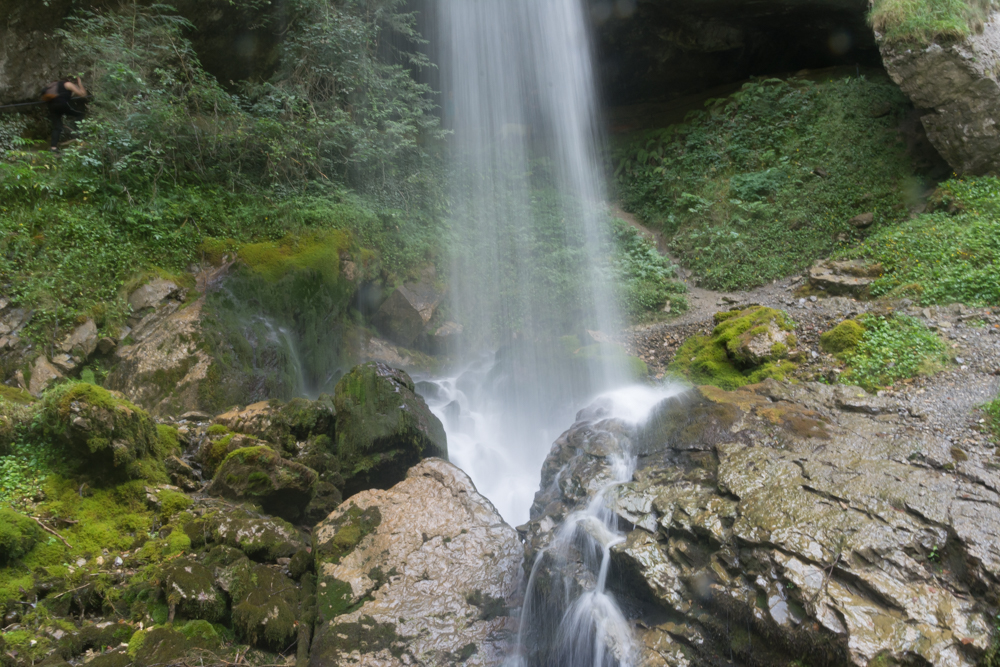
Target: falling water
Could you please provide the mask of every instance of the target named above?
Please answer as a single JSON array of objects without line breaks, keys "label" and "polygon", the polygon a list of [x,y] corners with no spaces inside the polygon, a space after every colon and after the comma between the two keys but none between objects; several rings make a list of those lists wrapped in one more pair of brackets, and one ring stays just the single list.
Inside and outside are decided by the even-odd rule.
[{"label": "falling water", "polygon": [[[588,31],[581,0],[438,0],[445,124],[452,130],[453,265],[450,280],[452,317],[464,326],[463,367],[454,377],[421,382],[421,391],[446,427],[452,460],[465,469],[511,524],[525,522],[552,440],[571,422],[581,403],[625,382],[624,354],[609,343],[618,321],[608,267],[607,216],[603,176],[598,157],[600,144]],[[605,497],[615,486],[631,479],[635,459],[624,446],[616,455],[609,484],[588,505],[571,515],[546,553],[565,560],[578,540],[586,540],[591,582],[559,602],[562,621],[544,641],[546,656],[567,667],[628,665],[633,649],[630,628],[606,586],[612,547],[622,539]],[[516,656],[533,654],[522,632]],[[511,664],[530,664],[512,656]]]},{"label": "falling water", "polygon": [[607,256],[605,191],[598,159],[599,136],[588,32],[580,0],[438,0],[445,122],[454,132],[452,143],[454,261],[450,280],[452,317],[464,325],[463,371],[441,385],[431,403],[447,425],[451,453],[512,524],[525,521],[542,464],[555,435],[569,423],[581,402],[623,380],[622,355],[604,344],[618,320],[605,262]]}]

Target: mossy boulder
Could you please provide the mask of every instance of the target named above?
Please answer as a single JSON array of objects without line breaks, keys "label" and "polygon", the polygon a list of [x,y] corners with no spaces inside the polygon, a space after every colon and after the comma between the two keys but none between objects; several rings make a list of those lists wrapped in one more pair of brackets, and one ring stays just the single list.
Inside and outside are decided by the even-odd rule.
[{"label": "mossy boulder", "polygon": [[849,319],[842,322],[832,329],[822,334],[820,338],[820,345],[823,350],[838,357],[842,357],[853,351],[860,342],[865,331],[865,327],[858,321]]},{"label": "mossy boulder", "polygon": [[334,401],[336,412],[336,450],[345,482],[344,496],[369,488],[386,489],[403,480],[408,469],[424,458],[436,457],[448,459],[446,436],[442,424],[431,412],[422,398],[415,392],[413,380],[404,372],[379,362],[371,362],[356,367],[337,383]]},{"label": "mossy boulder", "polygon": [[47,433],[67,449],[67,461],[71,466],[102,479],[127,477],[166,481],[162,461],[167,452],[162,451],[163,443],[154,421],[145,411],[121,397],[95,385],[84,383],[72,383],[57,388],[47,394],[42,405],[42,420]]},{"label": "mossy boulder", "polygon": [[260,504],[265,511],[290,521],[298,521],[315,494],[315,489],[318,479],[317,473],[304,465],[283,459],[271,447],[257,446],[239,449],[229,453],[218,469],[208,490],[210,494],[235,499],[248,500]]},{"label": "mossy boulder", "polygon": [[668,370],[696,384],[712,385],[731,390],[770,378],[782,380],[797,367],[787,358],[798,342],[792,332],[795,325],[783,312],[769,308],[756,306],[743,310],[715,314],[716,325],[710,336],[692,336],[678,350]]},{"label": "mossy boulder", "polygon": [[266,649],[278,651],[285,649],[291,645],[297,633],[299,602],[299,590],[294,582],[273,568],[244,559],[227,568],[220,576],[220,580],[227,589],[232,599],[232,617],[234,630],[241,641]]},{"label": "mossy boulder", "polygon": [[206,435],[199,448],[196,458],[206,476],[214,476],[219,467],[229,454],[239,449],[261,446],[267,444],[254,436],[231,432],[223,425],[213,425],[207,430]]},{"label": "mossy boulder", "polygon": [[165,596],[172,615],[176,614],[183,618],[194,619],[201,619],[212,622],[219,622],[225,617],[227,609],[226,600],[222,592],[216,588],[212,571],[203,564],[187,559],[179,559],[171,563],[163,570],[162,579]]},{"label": "mossy boulder", "polygon": [[9,447],[13,444],[20,429],[29,425],[34,411],[32,405],[36,400],[29,394],[19,389],[0,385],[0,455],[4,455]]},{"label": "mossy boulder", "polygon": [[135,667],[148,667],[179,663],[185,658],[194,657],[201,651],[218,649],[222,640],[211,624],[204,621],[193,621],[181,626],[162,626],[136,632],[129,641],[128,654]]},{"label": "mossy boulder", "polygon": [[257,403],[242,409],[235,409],[215,418],[215,425],[224,427],[231,431],[251,435],[266,441],[280,450],[288,450],[298,442],[302,442],[317,436],[326,436],[332,440],[335,430],[336,412],[332,396],[324,394],[314,401],[302,398],[296,398],[286,403],[275,400]]},{"label": "mossy boulder", "polygon": [[204,518],[185,524],[184,529],[193,541],[197,539],[227,546],[240,550],[252,559],[262,562],[272,562],[279,558],[290,557],[305,546],[301,536],[293,526],[280,518],[265,516],[244,507],[232,506],[206,514]]},{"label": "mossy boulder", "polygon": [[31,519],[9,508],[0,507],[0,565],[9,563],[22,557],[30,551],[41,536],[41,531],[38,525]]}]

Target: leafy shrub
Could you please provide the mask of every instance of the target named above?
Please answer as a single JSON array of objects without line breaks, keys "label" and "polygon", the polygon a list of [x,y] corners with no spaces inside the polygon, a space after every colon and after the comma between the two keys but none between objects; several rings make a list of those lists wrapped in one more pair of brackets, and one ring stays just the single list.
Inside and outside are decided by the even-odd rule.
[{"label": "leafy shrub", "polygon": [[939,337],[916,319],[905,315],[896,315],[891,317],[869,316],[862,319],[865,330],[855,350],[845,357],[850,370],[840,376],[842,382],[856,384],[870,391],[889,385],[898,380],[935,373],[947,360],[945,355],[946,345]]},{"label": "leafy shrub", "polygon": [[882,265],[884,274],[872,284],[870,291],[875,296],[909,297],[923,304],[944,304],[958,302],[974,305],[1000,305],[1000,282],[996,279],[1000,268],[1000,179],[993,177],[954,178],[942,183],[932,202],[936,212],[924,214],[889,229],[883,229],[855,248],[839,253],[844,257],[863,257]]},{"label": "leafy shrub", "polygon": [[614,151],[618,191],[624,207],[669,236],[673,254],[709,288],[728,290],[753,287],[796,272],[859,235],[847,222],[856,215],[873,211],[877,228],[898,222],[906,216],[905,192],[911,166],[895,130],[907,102],[896,86],[883,76],[838,79],[823,82],[767,80],[751,82],[729,98],[707,101],[707,110],[690,113],[685,123],[629,136]]},{"label": "leafy shrub", "polygon": [[683,312],[688,305],[684,295],[687,290],[683,284],[674,280],[676,268],[667,258],[660,254],[652,242],[623,221],[615,220],[612,225],[613,261],[612,267],[619,287],[618,297],[620,310],[633,320],[640,320],[661,311],[669,301],[671,313]]},{"label": "leafy shrub", "polygon": [[1000,397],[992,401],[985,404],[981,408],[986,418],[986,423],[988,428],[992,434],[994,440],[1000,440]]}]

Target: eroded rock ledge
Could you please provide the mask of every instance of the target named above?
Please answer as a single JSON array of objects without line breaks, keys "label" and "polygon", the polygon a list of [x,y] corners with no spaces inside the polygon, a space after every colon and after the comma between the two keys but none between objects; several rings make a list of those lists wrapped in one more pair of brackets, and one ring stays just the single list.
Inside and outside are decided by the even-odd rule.
[{"label": "eroded rock ledge", "polygon": [[578,423],[558,439],[546,463],[527,533],[534,553],[551,540],[554,525],[588,498],[609,474],[608,454],[621,445],[639,454],[634,481],[618,488],[614,510],[629,530],[627,541],[613,549],[615,592],[634,621],[645,665],[711,665],[722,659],[739,664],[752,664],[869,665],[879,658],[907,663],[962,666],[977,664],[991,642],[988,608],[996,604],[1000,571],[1000,479],[990,452],[961,452],[945,440],[915,430],[919,419],[893,400],[869,396],[857,388],[816,384],[788,385],[771,380],[732,393],[704,386],[660,405],[641,429],[602,417],[600,409],[582,412]]}]

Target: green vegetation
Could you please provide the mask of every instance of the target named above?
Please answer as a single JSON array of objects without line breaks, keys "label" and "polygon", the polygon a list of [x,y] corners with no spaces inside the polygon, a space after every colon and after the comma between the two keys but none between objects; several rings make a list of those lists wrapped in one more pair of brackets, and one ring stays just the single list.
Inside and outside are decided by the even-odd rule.
[{"label": "green vegetation", "polygon": [[712,385],[731,390],[769,378],[782,380],[797,366],[786,358],[796,343],[793,332],[795,325],[782,311],[757,306],[746,310],[715,314],[717,325],[710,336],[692,336],[678,350],[668,370],[697,385]]},{"label": "green vegetation", "polygon": [[[79,130],[82,141],[57,156],[16,147],[0,157],[0,275],[15,303],[35,310],[28,334],[37,339],[82,314],[92,316],[102,330],[115,330],[127,316],[126,285],[151,265],[177,273],[198,257],[203,238],[233,239],[268,277],[275,278],[275,253],[266,245],[292,235],[305,239],[327,238],[338,229],[341,248],[348,239],[368,249],[379,269],[390,282],[436,254],[441,204],[440,134],[427,87],[417,84],[406,67],[386,63],[385,54],[401,48],[391,59],[419,68],[427,64],[412,48],[419,40],[411,15],[398,12],[402,0],[371,0],[333,5],[323,0],[298,0],[283,41],[280,71],[267,83],[237,85],[236,92],[226,91],[204,71],[184,34],[192,27],[163,5],[123,4],[118,11],[79,12],[63,36],[67,60],[80,70],[95,98]],[[292,265],[313,268],[330,256],[326,253]]]},{"label": "green vegetation", "polygon": [[906,194],[919,184],[911,183],[911,166],[895,129],[908,104],[898,88],[883,76],[839,78],[821,82],[772,79],[750,83],[728,98],[708,100],[705,111],[691,112],[684,124],[633,134],[617,145],[614,154],[619,195],[624,207],[667,235],[674,255],[709,288],[726,290],[753,287],[800,271],[816,259],[859,238],[860,233],[847,223],[858,214],[874,213],[876,230],[906,219]]},{"label": "green vegetation", "polygon": [[983,405],[981,409],[985,416],[986,421],[986,425],[993,437],[994,441],[1000,441],[1000,397]]},{"label": "green vegetation", "polygon": [[941,184],[931,201],[932,211],[878,232],[855,248],[839,253],[843,257],[862,257],[883,266],[883,275],[873,283],[870,290],[873,296],[908,297],[923,304],[945,304],[959,302],[971,305],[1000,305],[1000,282],[996,277],[1000,268],[1000,179],[993,177],[954,178]]},{"label": "green vegetation", "polygon": [[864,326],[855,320],[845,320],[829,331],[822,334],[820,338],[820,343],[822,350],[840,357],[851,354],[857,347],[863,338],[865,330]]},{"label": "green vegetation", "polygon": [[881,33],[887,42],[906,44],[925,45],[937,40],[961,39],[982,29],[984,23],[993,11],[1000,8],[1000,4],[995,0],[873,0],[869,14],[869,22],[877,32]]},{"label": "green vegetation", "polygon": [[686,289],[682,283],[675,281],[676,267],[660,254],[652,242],[623,221],[615,220],[612,227],[613,240],[615,249],[612,268],[619,288],[618,297],[620,310],[631,320],[647,319],[661,312],[668,306],[671,313],[683,312],[687,308]]},{"label": "green vegetation", "polygon": [[854,351],[844,356],[850,369],[839,377],[841,382],[858,385],[870,391],[892,384],[896,381],[921,375],[930,375],[940,370],[947,361],[945,354],[946,345],[940,338],[919,321],[906,315],[888,316],[868,316],[863,318],[864,333]]}]

